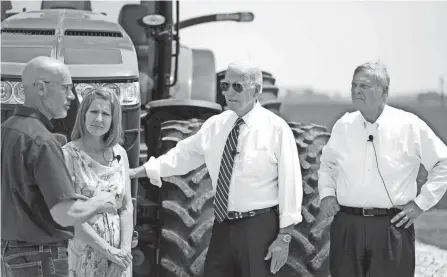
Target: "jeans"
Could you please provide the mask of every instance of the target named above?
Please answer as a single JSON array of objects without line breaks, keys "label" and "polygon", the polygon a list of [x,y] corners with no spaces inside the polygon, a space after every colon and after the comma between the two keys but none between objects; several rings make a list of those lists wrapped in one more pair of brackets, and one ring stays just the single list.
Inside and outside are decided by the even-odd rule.
[{"label": "jeans", "polygon": [[65,242],[40,245],[36,245],[24,242],[12,241],[6,241],[2,240],[1,245],[1,251],[2,255],[1,260],[1,276],[10,277],[68,277],[67,243]]}]

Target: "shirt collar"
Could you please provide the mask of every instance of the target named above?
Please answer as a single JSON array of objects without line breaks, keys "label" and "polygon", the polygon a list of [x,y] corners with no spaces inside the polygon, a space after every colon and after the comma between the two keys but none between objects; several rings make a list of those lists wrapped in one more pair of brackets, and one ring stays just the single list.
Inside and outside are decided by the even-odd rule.
[{"label": "shirt collar", "polygon": [[[254,105],[254,107],[247,113],[243,116],[242,115],[242,120],[243,118],[244,122],[249,128],[254,126],[259,118],[257,115],[261,109],[261,106],[258,100]],[[234,122],[236,122],[238,115],[234,112],[233,111],[234,118]]]},{"label": "shirt collar", "polygon": [[390,111],[390,108],[386,103],[382,112],[374,123],[370,123],[367,121],[366,120],[360,112],[360,118],[365,128],[369,124],[376,125],[374,126],[379,127],[384,124],[387,120],[388,115]]},{"label": "shirt collar", "polygon": [[386,121],[388,117],[388,121],[389,119],[390,118],[386,115],[388,115],[390,111],[390,107],[389,106],[385,104],[384,108],[382,112],[376,121],[379,127],[382,123],[382,126]]},{"label": "shirt collar", "polygon": [[51,131],[53,129],[53,125],[49,119],[39,111],[33,108],[27,107],[22,105],[17,107],[14,112],[14,115],[34,118],[38,120],[44,124],[47,129]]}]

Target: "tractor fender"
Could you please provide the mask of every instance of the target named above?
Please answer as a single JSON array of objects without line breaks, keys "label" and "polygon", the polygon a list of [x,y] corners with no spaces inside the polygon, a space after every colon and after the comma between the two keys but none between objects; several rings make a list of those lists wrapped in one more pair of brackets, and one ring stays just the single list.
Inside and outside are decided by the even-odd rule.
[{"label": "tractor fender", "polygon": [[149,102],[146,106],[146,109],[150,110],[149,111],[149,113],[156,109],[162,108],[173,107],[182,107],[201,108],[206,109],[213,110],[217,112],[221,112],[223,108],[219,104],[212,102],[202,100],[182,99],[161,99],[163,100],[158,100]]}]

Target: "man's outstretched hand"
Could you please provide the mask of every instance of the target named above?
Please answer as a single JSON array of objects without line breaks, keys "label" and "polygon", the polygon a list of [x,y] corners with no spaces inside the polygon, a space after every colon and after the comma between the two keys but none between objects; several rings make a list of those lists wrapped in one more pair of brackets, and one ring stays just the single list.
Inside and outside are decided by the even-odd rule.
[{"label": "man's outstretched hand", "polygon": [[[133,168],[129,169],[129,177],[130,179],[141,178],[149,178],[151,183],[156,186],[160,187],[162,184],[160,178],[157,173],[153,170],[151,170],[148,172],[147,172],[145,167],[143,166],[139,166],[141,167]],[[149,172],[149,177],[148,175]]]},{"label": "man's outstretched hand", "polygon": [[145,168],[142,166],[135,168],[130,168],[129,171],[129,175],[130,179],[140,178],[145,177],[147,177],[146,174]]}]

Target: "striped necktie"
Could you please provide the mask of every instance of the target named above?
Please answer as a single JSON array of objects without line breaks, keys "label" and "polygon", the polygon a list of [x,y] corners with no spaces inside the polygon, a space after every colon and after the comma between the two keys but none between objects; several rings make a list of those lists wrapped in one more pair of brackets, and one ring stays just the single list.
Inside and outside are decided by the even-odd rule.
[{"label": "striped necktie", "polygon": [[217,184],[216,193],[214,201],[214,214],[220,224],[227,216],[228,195],[231,178],[234,162],[234,157],[236,153],[237,143],[238,143],[239,129],[240,125],[244,123],[243,118],[238,118],[235,123],[233,128],[228,137],[226,143],[222,156],[219,174]]}]

